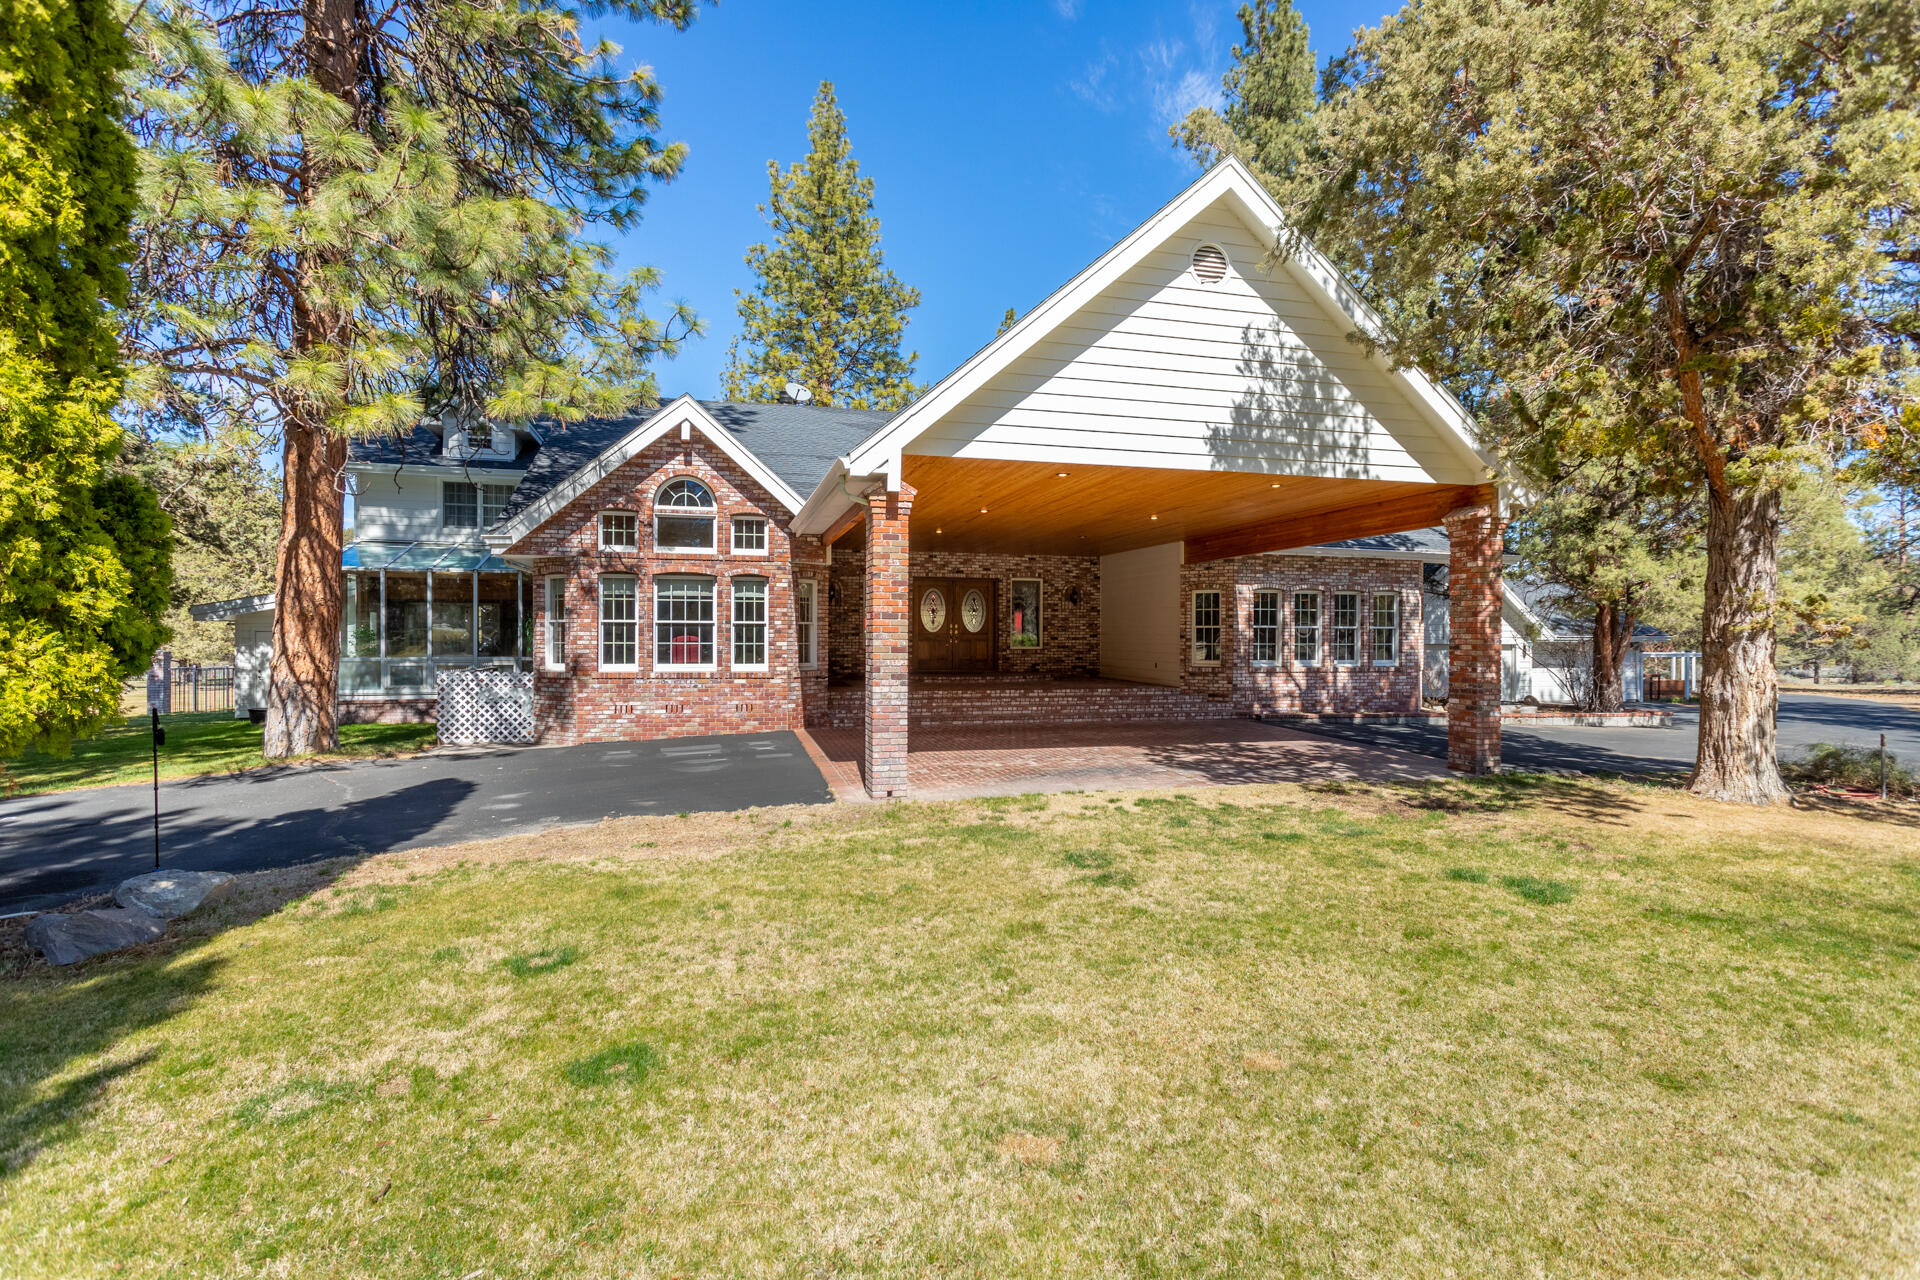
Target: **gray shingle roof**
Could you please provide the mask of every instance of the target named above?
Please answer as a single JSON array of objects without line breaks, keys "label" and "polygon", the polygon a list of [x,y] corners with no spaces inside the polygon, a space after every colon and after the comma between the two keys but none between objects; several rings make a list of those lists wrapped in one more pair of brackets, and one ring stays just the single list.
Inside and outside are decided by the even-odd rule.
[{"label": "gray shingle roof", "polygon": [[385,435],[349,441],[349,457],[354,464],[380,465],[435,466],[457,471],[523,470],[530,464],[538,446],[523,435],[519,453],[512,460],[490,459],[466,459],[441,454],[442,439],[438,433],[424,426],[417,426],[404,436]]},{"label": "gray shingle roof", "polygon": [[703,408],[804,499],[829,472],[834,459],[854,449],[895,415],[891,411],[849,409],[809,405],[702,401]]},{"label": "gray shingle roof", "polygon": [[1398,533],[1345,540],[1318,545],[1333,549],[1374,552],[1415,553],[1432,556],[1441,561],[1448,559],[1450,546],[1448,536],[1443,528],[1434,527]]},{"label": "gray shingle roof", "polygon": [[[652,417],[658,411],[650,409],[619,416],[588,419],[576,423],[536,422],[542,441],[537,445],[527,441],[514,461],[465,461],[440,455],[440,436],[422,426],[405,436],[358,440],[349,445],[353,463],[367,465],[429,465],[454,470],[521,470],[525,472],[504,512],[508,520]],[[803,499],[812,492],[837,458],[865,440],[894,415],[890,412],[807,405],[701,401],[715,420]]]}]

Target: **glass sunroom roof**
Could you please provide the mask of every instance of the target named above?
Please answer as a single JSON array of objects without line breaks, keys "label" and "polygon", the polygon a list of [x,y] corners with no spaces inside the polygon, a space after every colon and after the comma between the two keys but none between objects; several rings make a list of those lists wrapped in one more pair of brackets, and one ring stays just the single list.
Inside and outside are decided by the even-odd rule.
[{"label": "glass sunroom roof", "polygon": [[383,569],[396,571],[475,572],[518,573],[519,569],[494,555],[484,546],[415,542],[368,541],[349,542],[343,549],[342,568],[348,570],[378,571]]}]

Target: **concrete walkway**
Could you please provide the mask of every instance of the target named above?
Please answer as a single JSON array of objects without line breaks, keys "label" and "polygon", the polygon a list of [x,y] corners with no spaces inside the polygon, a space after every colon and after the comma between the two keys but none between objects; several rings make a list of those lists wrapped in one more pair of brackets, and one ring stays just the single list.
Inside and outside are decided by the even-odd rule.
[{"label": "concrete walkway", "polygon": [[[473,750],[396,760],[263,769],[241,774],[162,781],[162,863],[174,869],[242,871],[479,839],[611,817],[829,802],[829,788],[793,732],[563,747]],[[152,789],[136,784],[0,800],[0,913],[44,908],[153,867]]]},{"label": "concrete walkway", "polygon": [[[925,799],[1064,791],[1175,787],[1347,779],[1414,780],[1447,777],[1445,766],[1415,753],[1339,741],[1246,719],[1109,724],[1003,725],[918,727],[911,730],[908,769],[910,795]],[[864,732],[858,728],[809,730],[837,797],[864,800],[859,771]]]}]

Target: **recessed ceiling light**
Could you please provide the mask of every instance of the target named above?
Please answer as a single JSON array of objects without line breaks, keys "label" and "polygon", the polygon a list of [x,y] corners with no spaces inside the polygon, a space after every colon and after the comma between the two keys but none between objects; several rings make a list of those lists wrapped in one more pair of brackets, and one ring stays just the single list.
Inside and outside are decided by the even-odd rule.
[{"label": "recessed ceiling light", "polygon": [[1157,520],[1158,518],[1157,514],[1150,515],[1150,520]]},{"label": "recessed ceiling light", "polygon": [[1281,483],[1275,482],[1270,485],[1270,487],[1276,489],[1282,486],[1279,484]]},{"label": "recessed ceiling light", "polygon": [[1070,474],[1064,470],[1056,473],[1057,478],[1065,478]]},{"label": "recessed ceiling light", "polygon": [[980,514],[987,514],[989,509],[985,508],[980,508],[979,510]]},{"label": "recessed ceiling light", "polygon": [[936,528],[936,535],[943,534],[943,529],[939,528]]}]

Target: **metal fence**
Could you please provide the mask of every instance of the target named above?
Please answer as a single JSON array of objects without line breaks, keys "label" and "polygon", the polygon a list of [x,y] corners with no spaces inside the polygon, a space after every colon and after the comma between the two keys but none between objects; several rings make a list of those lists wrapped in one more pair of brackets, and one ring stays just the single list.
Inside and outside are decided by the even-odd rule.
[{"label": "metal fence", "polygon": [[158,655],[146,681],[148,706],[157,707],[163,715],[179,712],[230,711],[235,707],[236,670],[233,665],[174,663],[167,654]]}]

